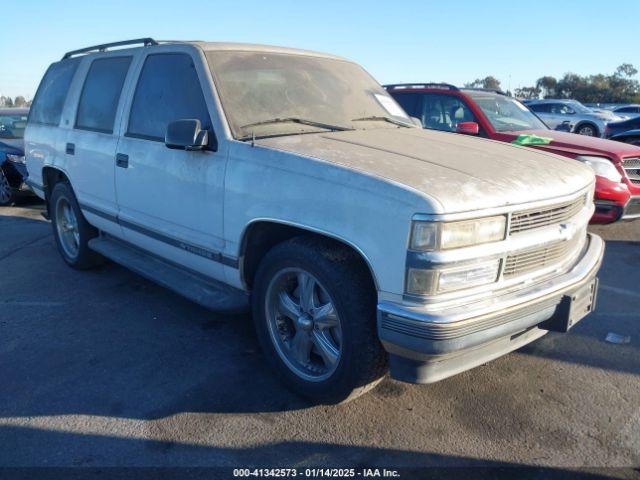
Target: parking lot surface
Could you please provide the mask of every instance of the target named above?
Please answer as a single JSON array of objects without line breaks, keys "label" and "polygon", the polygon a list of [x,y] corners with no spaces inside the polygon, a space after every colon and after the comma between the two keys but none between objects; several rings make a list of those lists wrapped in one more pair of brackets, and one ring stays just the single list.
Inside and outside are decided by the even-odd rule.
[{"label": "parking lot surface", "polygon": [[[412,466],[543,465],[562,469],[576,467],[625,467],[640,466],[640,222],[595,229],[609,239],[600,278],[601,288],[597,311],[565,335],[551,333],[523,349],[465,373],[432,385],[416,386],[386,380],[371,393],[343,406],[313,406],[285,390],[264,363],[248,316],[231,317],[210,312],[110,262],[97,270],[80,272],[68,268],[55,250],[48,222],[40,216],[41,205],[24,202],[19,206],[0,210],[0,466],[289,466],[293,465]],[[630,339],[629,343],[617,344],[604,341],[610,332]]]}]

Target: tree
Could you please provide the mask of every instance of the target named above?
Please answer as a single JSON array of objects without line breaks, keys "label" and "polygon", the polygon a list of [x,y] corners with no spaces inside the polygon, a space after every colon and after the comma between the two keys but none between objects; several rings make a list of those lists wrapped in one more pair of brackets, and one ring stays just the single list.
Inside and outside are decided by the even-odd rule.
[{"label": "tree", "polygon": [[552,76],[543,76],[536,81],[536,88],[540,89],[542,94],[544,98],[549,98],[555,96],[556,92],[557,82],[556,78]]},{"label": "tree", "polygon": [[24,97],[22,96],[16,96],[13,102],[14,107],[23,107],[27,106],[27,103]]},{"label": "tree", "polygon": [[542,90],[536,86],[537,87],[521,87],[515,89],[515,97],[521,99],[538,99]]},{"label": "tree", "polygon": [[496,90],[500,90],[501,88],[500,86],[501,82],[493,76],[488,76],[481,79],[477,79],[472,82],[464,84],[466,88],[482,88]]},{"label": "tree", "polygon": [[11,98],[12,97],[0,96],[0,107],[9,107],[7,108],[13,107],[13,102]]},{"label": "tree", "polygon": [[614,75],[617,76],[625,76],[629,78],[633,77],[634,76],[638,73],[638,70],[631,64],[625,63],[619,66],[618,66]]}]

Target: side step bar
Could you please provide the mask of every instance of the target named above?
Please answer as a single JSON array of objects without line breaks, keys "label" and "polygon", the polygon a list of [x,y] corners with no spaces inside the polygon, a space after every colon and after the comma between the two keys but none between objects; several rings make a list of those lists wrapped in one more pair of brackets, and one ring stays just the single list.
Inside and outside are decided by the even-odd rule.
[{"label": "side step bar", "polygon": [[89,241],[88,247],[109,259],[160,285],[173,291],[211,310],[226,312],[245,312],[249,310],[249,296],[244,292],[195,272],[176,265],[138,248],[108,235],[104,234]]}]

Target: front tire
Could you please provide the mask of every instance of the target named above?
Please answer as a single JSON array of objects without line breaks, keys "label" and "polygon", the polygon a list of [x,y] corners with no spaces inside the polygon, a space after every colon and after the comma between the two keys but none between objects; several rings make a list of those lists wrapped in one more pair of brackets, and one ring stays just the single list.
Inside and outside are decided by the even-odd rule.
[{"label": "front tire", "polygon": [[8,206],[12,204],[13,200],[13,190],[2,168],[0,168],[0,206]]},{"label": "front tire", "polygon": [[337,403],[353,399],[374,387],[386,374],[387,360],[386,354],[377,336],[376,323],[376,291],[366,266],[354,252],[324,240],[311,237],[297,237],[273,248],[262,261],[256,274],[252,298],[253,316],[259,341],[268,361],[287,385],[297,393],[319,403]]},{"label": "front tire", "polygon": [[49,209],[54,238],[59,252],[66,263],[73,268],[81,270],[89,269],[102,263],[102,257],[88,247],[88,241],[98,235],[98,231],[86,221],[79,207],[78,203],[71,187],[67,182],[58,182],[53,188],[49,202]]}]

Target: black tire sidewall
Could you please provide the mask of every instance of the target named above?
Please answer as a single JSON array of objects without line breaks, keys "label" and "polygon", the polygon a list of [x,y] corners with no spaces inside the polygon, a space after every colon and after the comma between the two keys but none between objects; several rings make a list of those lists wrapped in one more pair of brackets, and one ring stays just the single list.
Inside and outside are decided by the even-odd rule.
[{"label": "black tire sidewall", "polygon": [[[367,319],[358,318],[360,322],[354,321],[356,316],[367,315],[367,309],[359,305],[354,309],[354,296],[358,295],[358,288],[354,290],[335,288],[347,279],[338,277],[345,274],[344,268],[337,268],[332,262],[321,255],[316,254],[315,258],[310,256],[311,252],[289,241],[285,248],[276,248],[265,257],[256,274],[255,287],[252,296],[253,317],[258,338],[268,361],[287,385],[299,394],[317,401],[328,403],[337,403],[347,398],[354,388],[363,387],[357,383],[357,369],[364,367],[357,364],[357,358],[362,321]],[[272,340],[266,317],[266,296],[269,282],[277,272],[286,268],[300,268],[312,274],[328,292],[336,308],[341,322],[342,338],[341,354],[337,368],[328,379],[316,382],[304,380],[291,371],[281,358]],[[369,312],[374,316],[371,320],[375,330],[375,300]]]}]

